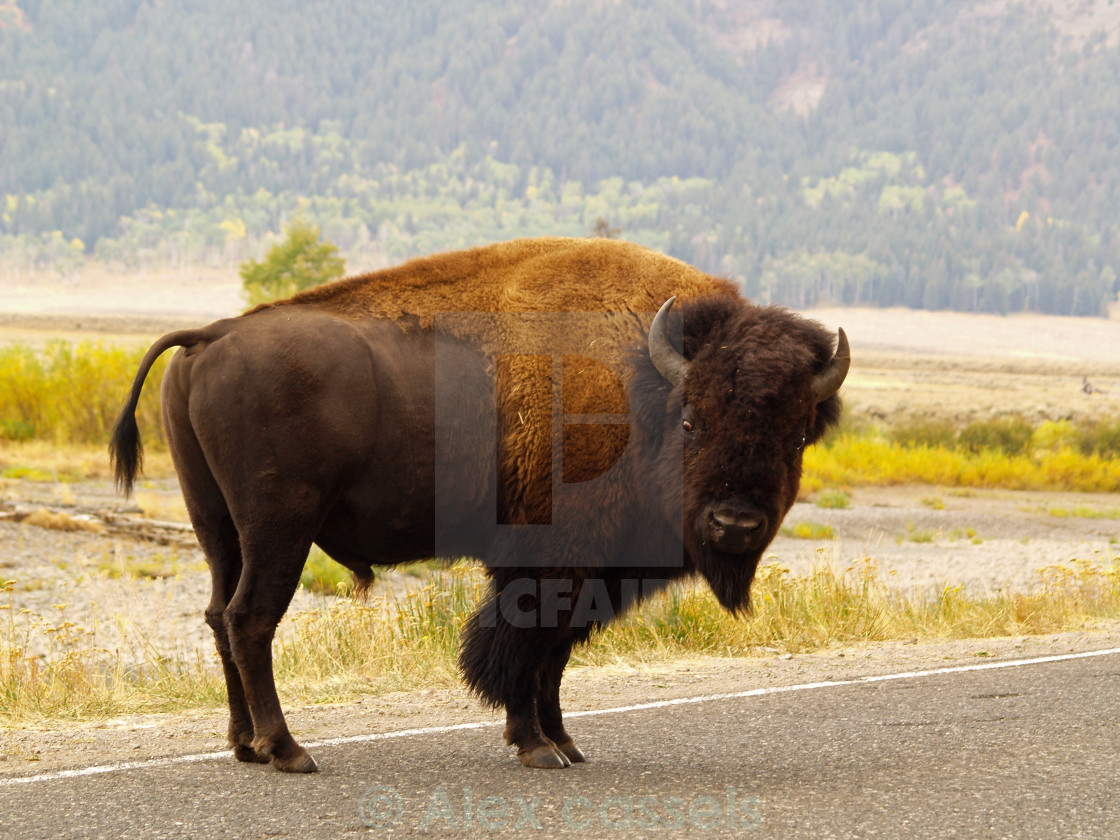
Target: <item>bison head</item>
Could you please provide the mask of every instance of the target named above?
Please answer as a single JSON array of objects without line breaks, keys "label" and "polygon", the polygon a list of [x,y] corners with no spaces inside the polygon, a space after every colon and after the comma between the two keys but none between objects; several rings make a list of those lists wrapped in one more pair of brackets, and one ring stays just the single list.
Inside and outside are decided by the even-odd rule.
[{"label": "bison head", "polygon": [[798,494],[804,448],[819,440],[840,415],[838,391],[848,371],[850,356],[845,335],[841,329],[834,353],[831,335],[819,325],[781,308],[755,306],[737,298],[715,297],[688,303],[682,313],[669,313],[674,299],[667,301],[650,326],[648,362],[633,380],[642,393],[638,401],[650,411],[643,422],[657,428],[647,439],[662,477],[676,475],[680,489],[660,484],[661,506],[669,518],[679,518],[686,563],[702,573],[723,606],[735,613],[747,608],[750,584],[764,548],[770,543]]}]

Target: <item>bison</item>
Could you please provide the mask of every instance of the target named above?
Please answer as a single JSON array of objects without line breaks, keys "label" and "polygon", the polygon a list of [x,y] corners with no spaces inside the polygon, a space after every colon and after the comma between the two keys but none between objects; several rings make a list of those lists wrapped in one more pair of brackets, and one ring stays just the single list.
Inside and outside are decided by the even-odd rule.
[{"label": "bison", "polygon": [[435,256],[322,286],[205,327],[166,334],[144,356],[109,445],[118,484],[127,495],[140,468],[142,452],[134,412],[144,380],[158,354],[179,346],[162,382],[162,418],[187,507],[212,575],[212,596],[205,613],[223,664],[230,711],[229,740],[236,758],[294,772],[314,772],[316,764],[287,728],[273,679],[270,645],[313,542],[365,582],[374,567],[435,556],[479,558],[490,576],[489,595],[464,627],[460,663],[466,682],[481,699],[507,711],[505,738],[528,767],[560,768],[585,759],[564,727],[558,691],[571,650],[600,626],[675,580],[699,574],[728,611],[744,611],[758,561],[798,494],[803,451],[840,418],[839,390],[851,363],[847,340],[783,308],[752,305],[729,283],[640,246],[610,240],[528,239]]}]

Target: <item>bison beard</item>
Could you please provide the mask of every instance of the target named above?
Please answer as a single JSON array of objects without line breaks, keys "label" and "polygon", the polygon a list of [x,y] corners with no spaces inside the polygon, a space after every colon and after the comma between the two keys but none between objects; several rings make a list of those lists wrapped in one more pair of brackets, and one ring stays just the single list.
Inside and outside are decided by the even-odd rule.
[{"label": "bison beard", "polygon": [[206,612],[224,668],[230,705],[229,739],[237,758],[300,773],[316,770],[315,762],[288,732],[273,680],[270,643],[313,543],[368,582],[373,567],[439,555],[480,557],[491,579],[491,594],[464,627],[460,664],[468,684],[483,700],[507,710],[506,738],[526,766],[557,769],[585,759],[564,728],[558,691],[571,650],[602,625],[677,579],[699,574],[732,613],[744,612],[759,559],[798,494],[802,452],[840,418],[838,391],[849,366],[847,341],[786,310],[750,305],[729,284],[638,246],[609,240],[525,240],[429,258],[316,289],[204,328],[173,333],[157,341],[144,357],[110,444],[119,486],[130,492],[142,459],[134,411],[145,376],[159,353],[178,345],[163,382],[163,420],[187,507],[212,573],[212,597]]}]

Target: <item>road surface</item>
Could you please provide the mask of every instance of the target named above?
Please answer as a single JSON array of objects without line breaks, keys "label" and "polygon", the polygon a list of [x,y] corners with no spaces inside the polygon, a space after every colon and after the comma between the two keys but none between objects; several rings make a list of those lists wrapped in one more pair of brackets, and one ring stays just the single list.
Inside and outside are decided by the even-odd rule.
[{"label": "road surface", "polygon": [[1120,838],[1117,700],[1120,696],[1119,650],[904,673],[785,686],[583,713],[569,725],[590,761],[561,772],[524,770],[497,745],[498,730],[491,722],[381,734],[315,746],[322,773],[311,776],[285,776],[265,766],[240,765],[223,752],[0,780],[0,836],[7,838],[381,838],[423,836],[562,837],[739,836],[765,838]]}]

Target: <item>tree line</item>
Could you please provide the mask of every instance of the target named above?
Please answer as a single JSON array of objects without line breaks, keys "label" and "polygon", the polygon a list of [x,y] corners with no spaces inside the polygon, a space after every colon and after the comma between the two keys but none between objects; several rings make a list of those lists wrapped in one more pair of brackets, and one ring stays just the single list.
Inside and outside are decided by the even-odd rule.
[{"label": "tree line", "polygon": [[[829,302],[979,310],[1101,314],[1120,290],[1120,51],[1097,36],[1073,47],[1027,6],[984,15],[969,0],[793,0],[774,8],[776,35],[745,47],[734,36],[746,26],[725,4],[668,0],[551,4],[546,11],[520,0],[426,0],[408,4],[278,0],[265,10],[240,2],[21,0],[15,20],[0,18],[0,153],[0,256],[6,265],[76,270],[84,258],[127,264],[158,257],[201,261],[221,252],[232,260],[262,254],[290,218],[303,214],[358,265],[527,234],[586,235],[601,217],[633,239],[737,280],[755,298],[799,305]],[[784,85],[814,73],[825,81],[820,100],[803,114],[774,104]]]}]

